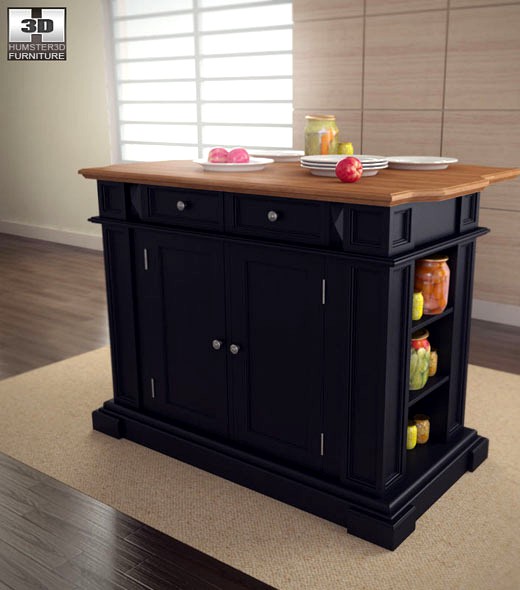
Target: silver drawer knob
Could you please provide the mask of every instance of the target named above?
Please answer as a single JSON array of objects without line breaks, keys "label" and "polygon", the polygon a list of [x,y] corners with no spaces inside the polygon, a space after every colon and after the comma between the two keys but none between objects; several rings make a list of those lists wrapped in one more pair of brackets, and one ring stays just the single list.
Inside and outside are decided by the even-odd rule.
[{"label": "silver drawer knob", "polygon": [[231,344],[229,349],[230,351],[233,355],[237,355],[238,354],[240,350],[240,346],[239,346],[235,344]]},{"label": "silver drawer knob", "polygon": [[184,211],[186,208],[186,204],[184,201],[178,200],[176,206],[178,211]]},{"label": "silver drawer knob", "polygon": [[267,217],[270,222],[274,222],[277,221],[278,217],[278,213],[275,211],[272,210],[268,212]]},{"label": "silver drawer knob", "polygon": [[219,339],[214,339],[212,342],[212,346],[214,350],[220,350],[222,346],[222,341],[218,340]]}]

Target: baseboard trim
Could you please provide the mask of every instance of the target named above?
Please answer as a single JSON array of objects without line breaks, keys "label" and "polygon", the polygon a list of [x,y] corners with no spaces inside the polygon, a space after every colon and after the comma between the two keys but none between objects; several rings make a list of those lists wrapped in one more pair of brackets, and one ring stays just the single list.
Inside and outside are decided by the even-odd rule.
[{"label": "baseboard trim", "polygon": [[520,306],[511,305],[476,299],[474,298],[472,306],[472,317],[476,319],[520,327]]},{"label": "baseboard trim", "polygon": [[0,220],[0,233],[3,233],[25,237],[80,247],[89,249],[102,250],[102,237],[100,236],[85,233],[69,231],[56,228],[26,224]]}]

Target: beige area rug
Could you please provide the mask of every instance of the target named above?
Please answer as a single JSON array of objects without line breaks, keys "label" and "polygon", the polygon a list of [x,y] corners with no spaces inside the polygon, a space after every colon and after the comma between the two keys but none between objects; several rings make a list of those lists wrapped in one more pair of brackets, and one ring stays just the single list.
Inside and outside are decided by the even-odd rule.
[{"label": "beige area rug", "polygon": [[520,376],[470,366],[466,423],[491,439],[490,457],[475,473],[467,473],[418,521],[416,531],[393,553],[351,536],[341,527],[126,440],[117,440],[91,430],[90,412],[112,396],[108,349],[101,349],[0,382],[0,451],[5,453],[184,542],[282,590],[402,589],[449,590],[516,590],[520,587],[519,434]]}]

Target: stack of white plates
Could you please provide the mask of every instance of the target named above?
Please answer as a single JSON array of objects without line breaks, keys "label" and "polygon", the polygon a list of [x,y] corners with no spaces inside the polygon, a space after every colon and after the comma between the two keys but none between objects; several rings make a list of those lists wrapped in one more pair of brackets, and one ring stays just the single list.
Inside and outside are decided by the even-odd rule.
[{"label": "stack of white plates", "polygon": [[[304,156],[300,159],[301,167],[309,169],[312,174],[319,176],[325,176],[334,177],[336,164],[348,156],[342,155],[309,155]],[[352,156],[360,160],[363,166],[363,176],[375,176],[379,171],[388,167],[388,160],[382,156],[362,155]]]}]

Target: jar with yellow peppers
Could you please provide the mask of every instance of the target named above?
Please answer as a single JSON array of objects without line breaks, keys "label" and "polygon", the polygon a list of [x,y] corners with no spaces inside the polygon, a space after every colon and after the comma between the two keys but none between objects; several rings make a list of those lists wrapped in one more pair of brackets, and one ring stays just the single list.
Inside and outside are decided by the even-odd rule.
[{"label": "jar with yellow peppers", "polygon": [[318,115],[306,115],[305,140],[305,155],[325,155],[337,153],[338,143],[337,139],[339,132],[336,122],[336,117],[333,115]]},{"label": "jar with yellow peppers", "polygon": [[414,449],[417,443],[417,427],[414,421],[409,421],[408,424],[407,429],[406,450],[410,450]]}]

